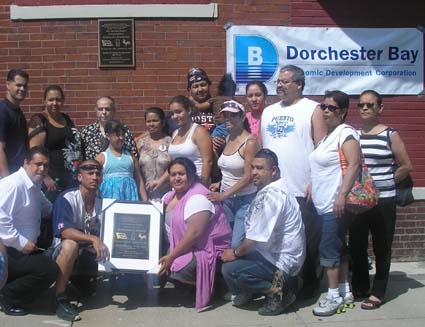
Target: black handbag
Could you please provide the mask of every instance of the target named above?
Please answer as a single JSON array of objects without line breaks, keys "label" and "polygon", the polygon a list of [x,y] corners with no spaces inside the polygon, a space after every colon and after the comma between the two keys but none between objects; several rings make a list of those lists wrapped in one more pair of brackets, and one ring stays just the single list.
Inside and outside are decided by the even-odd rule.
[{"label": "black handbag", "polygon": [[[401,207],[407,206],[408,205],[414,202],[413,190],[413,186],[414,184],[413,180],[409,174],[405,179],[396,184],[396,204]],[[387,131],[387,135],[388,143],[391,149],[392,142],[391,141],[390,134],[395,130],[392,128],[388,128]],[[394,166],[393,167],[393,172],[397,171],[398,166],[396,165]]]},{"label": "black handbag", "polygon": [[414,183],[410,175],[410,173],[406,178],[399,182],[396,186],[396,204],[399,206],[403,207],[408,205],[414,202],[414,198],[412,190],[413,188]]}]

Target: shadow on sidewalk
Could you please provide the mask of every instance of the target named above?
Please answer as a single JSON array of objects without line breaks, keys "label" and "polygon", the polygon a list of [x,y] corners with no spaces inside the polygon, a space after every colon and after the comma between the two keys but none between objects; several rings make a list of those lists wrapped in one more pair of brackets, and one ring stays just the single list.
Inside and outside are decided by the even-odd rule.
[{"label": "shadow on sidewalk", "polygon": [[[98,282],[96,295],[92,297],[84,299],[77,299],[81,304],[80,311],[86,311],[98,309],[112,305],[127,311],[134,310],[141,307],[176,307],[195,308],[195,289],[192,287],[183,287],[175,286],[171,283],[167,283],[164,288],[152,284],[152,280],[147,276],[143,274],[121,274],[117,276],[102,276]],[[216,308],[225,304],[226,302],[213,296],[211,301],[212,309]]]},{"label": "shadow on sidewalk", "polygon": [[[389,302],[397,298],[401,295],[407,293],[411,289],[415,289],[424,287],[425,285],[417,280],[407,276],[405,272],[397,271],[392,271],[390,275],[386,293],[385,298],[385,302]],[[373,277],[373,275],[370,276]]]}]

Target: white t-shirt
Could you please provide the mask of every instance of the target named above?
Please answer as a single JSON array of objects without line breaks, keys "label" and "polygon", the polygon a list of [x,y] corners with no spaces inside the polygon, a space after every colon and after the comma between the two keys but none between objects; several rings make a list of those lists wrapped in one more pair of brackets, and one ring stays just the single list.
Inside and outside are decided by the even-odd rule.
[{"label": "white t-shirt", "polygon": [[262,146],[271,150],[277,154],[282,178],[287,182],[289,192],[297,196],[303,197],[310,179],[309,155],[313,151],[314,147],[312,136],[312,126],[311,122],[313,113],[318,103],[307,98],[303,98],[296,103],[290,106],[285,106],[280,102],[274,104],[265,108],[261,118],[261,130]]},{"label": "white t-shirt", "polygon": [[192,215],[202,211],[209,211],[213,214],[215,214],[215,209],[213,203],[207,199],[204,195],[200,194],[196,194],[191,197],[190,198],[186,203],[184,210],[184,217],[183,217],[185,221],[191,217]]},{"label": "white t-shirt", "polygon": [[271,183],[259,191],[249,208],[246,214],[245,224],[246,238],[258,242],[256,249],[263,257],[271,263],[291,276],[296,275],[300,270],[303,264],[305,256],[305,234],[299,206],[294,196],[289,193],[283,178]]},{"label": "white t-shirt", "polygon": [[341,124],[329,135],[320,141],[316,149],[311,153],[310,158],[312,189],[312,198],[318,214],[322,215],[333,210],[333,204],[342,182],[342,175],[339,155],[338,152],[338,141],[341,147],[348,137],[352,136],[355,140],[359,141],[359,136],[357,132],[347,124]]},{"label": "white t-shirt", "polygon": [[[186,203],[184,210],[184,214],[183,218],[186,222],[192,215],[202,211],[208,211],[212,213],[210,220],[215,213],[215,208],[212,202],[207,199],[203,194],[197,194],[190,197]],[[170,239],[171,223],[172,215],[174,209],[165,213],[165,229],[168,239]],[[164,200],[164,196],[162,200]]]}]

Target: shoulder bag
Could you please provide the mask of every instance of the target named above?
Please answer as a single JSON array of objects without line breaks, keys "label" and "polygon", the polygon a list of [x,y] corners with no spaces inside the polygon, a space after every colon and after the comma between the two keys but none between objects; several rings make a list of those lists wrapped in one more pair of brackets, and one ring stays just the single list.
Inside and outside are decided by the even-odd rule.
[{"label": "shoulder bag", "polygon": [[[350,191],[346,197],[346,210],[351,212],[355,214],[359,214],[367,211],[374,207],[378,203],[379,193],[374,184],[373,178],[369,173],[362,153],[361,158],[361,170],[358,178],[354,182],[352,187]],[[347,171],[347,163],[343,151],[338,141],[338,150],[342,174],[342,176],[345,176]]]},{"label": "shoulder bag", "polygon": [[[408,174],[406,178],[396,184],[396,204],[399,206],[403,207],[408,205],[414,202],[413,189],[414,184],[413,179],[412,179],[410,174]],[[396,131],[392,128],[388,128],[387,131],[387,135],[389,147],[391,148],[392,144],[390,136],[393,131]],[[397,171],[398,166],[396,164],[393,168],[393,172]]]}]

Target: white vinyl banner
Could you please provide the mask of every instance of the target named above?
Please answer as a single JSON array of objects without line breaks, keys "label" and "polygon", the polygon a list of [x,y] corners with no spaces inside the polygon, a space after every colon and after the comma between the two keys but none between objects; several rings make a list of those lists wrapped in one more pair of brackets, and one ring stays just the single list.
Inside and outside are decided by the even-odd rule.
[{"label": "white vinyl banner", "polygon": [[276,84],[279,68],[285,65],[297,65],[305,71],[306,79],[305,95],[323,95],[326,90],[340,90],[353,95],[359,94],[365,89],[373,89],[382,94],[404,95],[420,93],[423,89],[424,56],[423,51],[423,33],[413,28],[350,28],[296,27],[242,26],[232,26],[227,31],[227,71],[231,73],[238,86],[237,95],[245,94],[245,84],[253,80],[260,80],[266,83],[269,94],[276,94]]}]

